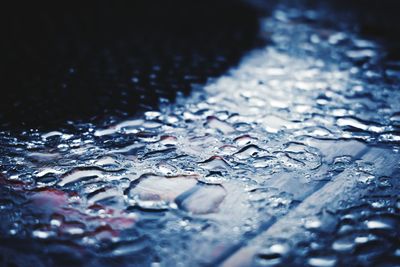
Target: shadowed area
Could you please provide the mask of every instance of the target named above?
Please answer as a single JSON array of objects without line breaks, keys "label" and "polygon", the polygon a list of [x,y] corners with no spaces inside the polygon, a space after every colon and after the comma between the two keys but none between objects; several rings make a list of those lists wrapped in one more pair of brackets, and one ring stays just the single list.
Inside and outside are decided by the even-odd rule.
[{"label": "shadowed area", "polygon": [[246,50],[254,47],[258,26],[257,17],[253,9],[239,1],[177,1],[92,1],[76,4],[65,1],[58,3],[45,4],[31,3],[4,9],[2,17],[5,34],[3,41],[0,82],[1,87],[0,114],[0,122],[5,127],[14,126],[45,127],[69,120],[95,120],[107,115],[133,115],[140,110],[155,108],[162,98],[172,100],[178,91],[188,94],[193,84],[203,84],[208,78],[220,75],[236,63]]}]

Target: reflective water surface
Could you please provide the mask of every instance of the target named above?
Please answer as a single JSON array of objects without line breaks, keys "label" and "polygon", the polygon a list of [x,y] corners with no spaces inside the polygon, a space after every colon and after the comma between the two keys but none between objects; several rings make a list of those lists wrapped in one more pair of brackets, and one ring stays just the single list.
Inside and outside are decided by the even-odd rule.
[{"label": "reflective water surface", "polygon": [[27,261],[36,266],[82,265],[87,266],[268,266],[292,265],[327,266],[373,265],[392,266],[400,264],[400,200],[399,196],[400,92],[400,62],[384,60],[384,48],[373,40],[363,39],[351,31],[324,28],[317,13],[301,13],[294,9],[278,8],[272,16],[262,20],[262,35],[269,40],[265,47],[247,54],[240,64],[225,75],[193,90],[190,97],[178,97],[175,103],[164,102],[161,108],[125,121],[111,119],[102,125],[70,123],[73,130],[57,129],[50,132],[31,130],[18,134],[1,132],[0,214],[1,264],[25,265]]}]

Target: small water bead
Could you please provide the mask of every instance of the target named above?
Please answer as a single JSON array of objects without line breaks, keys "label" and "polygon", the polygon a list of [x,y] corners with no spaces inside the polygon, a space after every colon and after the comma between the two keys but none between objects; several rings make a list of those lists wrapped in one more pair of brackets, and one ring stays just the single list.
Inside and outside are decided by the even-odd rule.
[{"label": "small water bead", "polygon": [[350,167],[350,163],[351,164],[353,159],[351,158],[353,157],[349,156],[343,155],[345,156],[339,156],[334,158],[333,161],[332,170],[336,171],[337,172],[341,172],[345,170],[346,168]]},{"label": "small water bead", "polygon": [[249,123],[244,122],[241,122],[233,124],[233,128],[234,127],[236,131],[243,132],[247,132],[251,131],[252,127]]},{"label": "small water bead", "polygon": [[219,205],[224,201],[226,194],[226,190],[220,185],[208,184],[198,184],[188,196],[184,195],[178,196],[177,202],[180,207],[185,210],[194,214],[203,214],[214,213],[218,211]]},{"label": "small water bead", "polygon": [[241,135],[243,136],[236,137],[234,140],[235,143],[240,147],[251,144],[257,142],[258,139],[253,137],[249,135]]},{"label": "small water bead", "polygon": [[396,125],[400,125],[400,112],[397,112],[393,113],[390,117],[390,121]]},{"label": "small water bead", "polygon": [[140,131],[136,133],[136,136],[137,138],[145,143],[152,143],[158,141],[159,137],[157,133],[153,131]]},{"label": "small water bead", "polygon": [[29,158],[35,161],[42,162],[47,162],[56,160],[60,158],[62,156],[58,153],[48,153],[32,152],[27,155]]},{"label": "small water bead", "polygon": [[361,173],[356,177],[358,178],[356,178],[359,183],[364,184],[372,184],[376,177],[375,176],[368,173]]},{"label": "small water bead", "polygon": [[148,111],[144,113],[144,117],[145,116],[147,120],[153,120],[159,117],[160,115],[161,117],[161,113],[158,111]]},{"label": "small water bead", "polygon": [[285,152],[276,152],[275,154],[279,160],[280,164],[285,168],[289,170],[298,169],[305,169],[314,170],[320,167],[322,163],[321,158],[320,156],[312,153],[307,152],[303,153],[302,152],[298,153],[290,152],[283,153]]},{"label": "small water bead", "polygon": [[235,153],[232,155],[241,160],[244,160],[252,157],[256,157],[261,154],[262,150],[258,146],[254,145],[249,145],[245,146]]},{"label": "small water bead", "polygon": [[178,171],[177,168],[172,165],[167,163],[168,162],[160,162],[156,164],[156,169],[161,173],[159,174],[166,175],[175,175],[177,172]]},{"label": "small water bead", "polygon": [[55,236],[56,234],[56,233],[50,230],[51,231],[47,230],[41,230],[40,229],[32,231],[32,235],[34,238],[43,239],[47,239]]},{"label": "small water bead", "polygon": [[290,128],[294,127],[293,123],[277,116],[273,115],[270,115],[263,117],[261,121],[265,127],[266,130],[271,133],[277,133],[277,132],[286,128]]},{"label": "small water bead", "polygon": [[337,121],[337,125],[341,127],[350,126],[357,129],[367,131],[369,126],[366,124],[354,118],[339,118]]},{"label": "small water bead", "polygon": [[390,177],[382,176],[384,177],[379,177],[377,182],[379,187],[384,188],[388,188],[392,187],[391,179]]},{"label": "small water bead", "polygon": [[284,150],[290,153],[299,153],[306,152],[308,150],[308,146],[302,143],[298,142],[291,142],[284,144]]},{"label": "small water bead", "polygon": [[304,224],[305,228],[308,229],[317,229],[321,227],[322,226],[322,222],[318,219],[315,218],[311,219],[307,219]]},{"label": "small water bead", "polygon": [[317,267],[332,267],[336,265],[337,261],[336,257],[328,256],[326,257],[313,257],[311,258],[307,261],[310,266]]},{"label": "small water bead", "polygon": [[35,172],[36,177],[41,177],[51,175],[55,175],[55,176],[64,173],[60,170],[59,170],[51,168],[42,168],[44,169],[39,170],[41,171]]},{"label": "small water bead", "polygon": [[36,185],[39,187],[51,186],[55,185],[58,181],[58,177],[52,173],[50,173],[45,175],[39,176],[35,179]]},{"label": "small water bead", "polygon": [[219,146],[219,151],[222,156],[232,155],[233,154],[237,151],[237,147],[233,145],[224,145],[220,147]]},{"label": "small water bead", "polygon": [[389,196],[381,195],[382,196],[378,196],[378,198],[367,199],[366,202],[374,209],[380,210],[384,210],[391,209],[394,204],[394,200],[393,198]]},{"label": "small water bead", "polygon": [[62,234],[74,236],[79,236],[84,234],[85,232],[86,225],[82,222],[77,222],[72,221],[68,222],[64,222],[60,227],[60,231]]},{"label": "small water bead", "polygon": [[260,266],[278,266],[282,264],[287,256],[286,254],[288,253],[290,249],[288,245],[284,243],[276,243],[262,249],[258,254],[255,263]]},{"label": "small water bead", "polygon": [[348,38],[347,34],[343,32],[336,32],[332,34],[329,37],[328,41],[331,45],[335,45],[339,44]]},{"label": "small water bead", "polygon": [[65,217],[63,215],[55,213],[51,216],[50,225],[53,227],[57,228],[65,221]]},{"label": "small water bead", "polygon": [[96,160],[94,164],[100,167],[106,171],[117,171],[122,170],[121,163],[115,158],[110,156],[106,156]]},{"label": "small water bead", "polygon": [[214,171],[219,170],[226,170],[231,168],[230,164],[223,158],[219,156],[212,156],[212,157],[204,161],[199,163],[200,166],[205,169]]},{"label": "small water bead", "polygon": [[113,246],[112,250],[110,252],[111,255],[120,257],[122,256],[126,256],[139,253],[145,253],[145,251],[149,248],[150,244],[149,240],[144,237],[142,237],[135,240],[127,241],[123,242],[119,242]]},{"label": "small water bead", "polygon": [[271,170],[280,171],[279,167],[281,166],[278,157],[274,156],[263,156],[265,157],[260,157],[254,160],[253,162],[253,166],[256,168],[266,168],[270,167]]},{"label": "small water bead", "polygon": [[383,133],[380,135],[379,136],[379,141],[382,142],[388,142],[399,143],[400,141],[400,133],[398,132],[391,132],[393,133],[388,132],[387,133]]},{"label": "small water bead", "polygon": [[156,121],[145,121],[142,126],[144,127],[142,128],[151,129],[155,129],[160,127],[163,125],[160,122]]},{"label": "small water bead", "polygon": [[164,146],[173,146],[177,144],[178,142],[178,141],[177,137],[170,135],[163,135],[165,136],[161,136],[159,142],[161,144]]},{"label": "small water bead", "polygon": [[229,134],[234,132],[235,130],[231,125],[226,122],[221,120],[214,116],[210,116],[208,117],[207,118],[207,124],[209,127],[217,130],[224,134]]},{"label": "small water bead", "polygon": [[139,155],[144,152],[145,146],[141,143],[133,143],[135,144],[131,144],[124,147],[120,147],[115,149],[111,149],[109,152],[109,153],[114,154],[131,155]]},{"label": "small water bead", "polygon": [[361,160],[357,160],[359,161],[356,161],[357,167],[357,169],[361,172],[369,174],[373,174],[375,169],[375,166],[373,162],[365,161]]},{"label": "small water bead", "polygon": [[88,204],[100,203],[104,204],[106,201],[108,205],[112,202],[115,205],[114,203],[119,203],[123,204],[121,202],[123,199],[123,194],[121,190],[117,188],[109,188],[105,187],[97,190],[91,193],[87,196],[88,202]]},{"label": "small water bead", "polygon": [[207,184],[220,184],[229,180],[231,178],[229,177],[228,177],[221,172],[217,171],[209,171],[211,172],[204,177],[199,178],[199,181],[201,181]]},{"label": "small water bead", "polygon": [[46,140],[46,139],[50,139],[55,137],[59,137],[63,135],[64,134],[58,131],[53,131],[51,132],[47,132],[49,133],[42,134],[42,138]]},{"label": "small water bead", "polygon": [[141,128],[143,126],[144,120],[142,119],[136,119],[132,120],[124,121],[122,122],[105,129],[97,129],[94,133],[95,137],[99,137],[116,134],[121,131],[124,132],[128,133],[133,132],[138,132]]},{"label": "small water bead", "polygon": [[179,117],[175,115],[165,115],[164,117],[163,115],[163,120],[166,124],[175,125],[180,121]]},{"label": "small water bead", "polygon": [[132,204],[136,204],[144,208],[161,209],[165,209],[169,207],[169,203],[174,201],[176,197],[177,197],[184,192],[192,188],[197,184],[197,180],[193,177],[178,176],[169,178],[161,176],[151,175],[144,175],[137,180],[131,183],[130,187],[127,190],[127,195],[131,200]]},{"label": "small water bead", "polygon": [[68,151],[69,147],[70,148],[68,144],[59,144],[57,147],[60,152],[64,152]]},{"label": "small water bead", "polygon": [[340,253],[347,253],[353,251],[354,248],[356,244],[355,243],[353,238],[345,236],[334,241],[331,248]]},{"label": "small water bead", "polygon": [[103,175],[103,172],[97,169],[83,169],[77,168],[62,175],[61,178],[60,182],[58,182],[58,185],[63,186],[67,186],[76,183],[82,182],[99,178]]},{"label": "small water bead", "polygon": [[380,215],[374,215],[367,218],[365,222],[367,228],[372,229],[393,231],[398,232],[397,230],[397,226],[400,222],[400,217],[390,214],[382,214]]},{"label": "small water bead", "polygon": [[362,49],[364,50],[351,50],[346,52],[346,54],[350,59],[357,60],[367,60],[375,56],[376,54],[374,50],[366,49]]},{"label": "small water bead", "polygon": [[193,155],[199,155],[200,152],[202,156],[203,155],[207,155],[206,151],[207,152],[211,150],[212,152],[213,148],[218,148],[221,144],[221,142],[217,139],[212,136],[208,135],[203,135],[205,136],[198,136],[190,138],[187,141],[187,147],[185,147],[185,151],[186,153],[190,153],[192,152],[187,150],[192,150]]}]

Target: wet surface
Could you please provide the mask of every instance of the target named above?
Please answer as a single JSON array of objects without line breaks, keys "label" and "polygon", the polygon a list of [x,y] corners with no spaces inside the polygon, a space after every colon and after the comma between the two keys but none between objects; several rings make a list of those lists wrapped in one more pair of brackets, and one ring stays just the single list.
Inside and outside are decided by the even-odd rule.
[{"label": "wet surface", "polygon": [[1,135],[1,170],[0,227],[2,264],[24,265],[28,260],[38,266],[68,265],[83,266],[320,266],[396,266],[400,264],[399,230],[400,216],[399,182],[400,102],[399,80],[400,61],[385,59],[385,46],[372,39],[363,39],[349,28],[325,26],[318,12],[303,12],[283,6],[276,8],[272,15],[261,20],[261,36],[267,39],[265,47],[247,53],[239,65],[224,75],[194,89],[189,97],[179,96],[173,104],[162,104],[159,110],[149,111],[127,120],[110,119],[101,124],[87,123],[71,123],[68,128],[56,128],[51,131],[30,130],[17,134],[4,131]]}]

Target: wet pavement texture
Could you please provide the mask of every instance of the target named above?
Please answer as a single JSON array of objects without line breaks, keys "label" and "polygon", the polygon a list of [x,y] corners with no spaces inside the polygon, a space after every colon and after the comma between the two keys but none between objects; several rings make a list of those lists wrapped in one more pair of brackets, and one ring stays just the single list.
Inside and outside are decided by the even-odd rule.
[{"label": "wet pavement texture", "polygon": [[161,101],[158,108],[141,112],[130,118],[110,117],[100,122],[72,122],[49,130],[2,131],[0,137],[1,148],[0,201],[0,263],[6,266],[25,266],[27,262],[36,266],[324,266],[400,266],[400,188],[399,173],[400,151],[400,61],[388,56],[387,46],[377,39],[364,37],[345,21],[335,24],[328,24],[324,12],[277,4],[269,14],[260,19],[259,37],[265,45],[245,53],[239,64],[219,77],[208,80],[206,84],[192,84],[190,96],[179,93],[174,101]]}]

